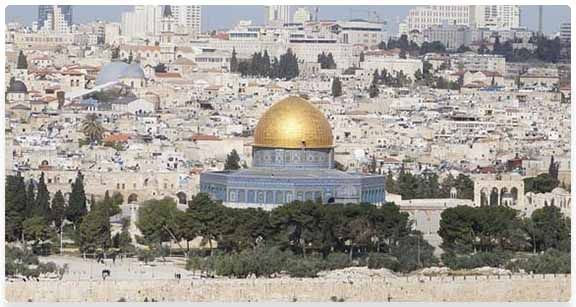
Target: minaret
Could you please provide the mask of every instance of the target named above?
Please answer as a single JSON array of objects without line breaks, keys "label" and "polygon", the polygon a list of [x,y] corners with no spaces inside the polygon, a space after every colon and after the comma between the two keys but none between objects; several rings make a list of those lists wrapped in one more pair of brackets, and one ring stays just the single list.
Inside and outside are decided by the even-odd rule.
[{"label": "minaret", "polygon": [[172,13],[171,6],[169,5],[164,5],[161,21],[160,46],[161,60],[162,63],[170,63],[174,60],[175,56],[174,52],[175,48],[174,42],[173,42],[175,26],[175,19]]}]

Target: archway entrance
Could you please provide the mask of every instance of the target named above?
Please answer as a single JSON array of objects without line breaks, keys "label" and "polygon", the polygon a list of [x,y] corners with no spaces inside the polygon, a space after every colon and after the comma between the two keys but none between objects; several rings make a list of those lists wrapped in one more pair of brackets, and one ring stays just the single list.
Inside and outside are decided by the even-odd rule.
[{"label": "archway entrance", "polygon": [[131,204],[129,203],[134,203],[138,201],[138,195],[134,193],[132,194],[128,197],[128,203]]},{"label": "archway entrance", "polygon": [[185,193],[184,192],[180,192],[176,194],[176,195],[178,199],[178,203],[181,204],[187,204],[187,197]]}]

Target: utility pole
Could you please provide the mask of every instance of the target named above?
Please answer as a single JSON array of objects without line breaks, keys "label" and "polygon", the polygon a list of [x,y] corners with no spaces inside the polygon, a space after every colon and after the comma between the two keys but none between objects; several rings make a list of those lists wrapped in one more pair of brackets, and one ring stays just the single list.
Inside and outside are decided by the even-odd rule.
[{"label": "utility pole", "polygon": [[63,224],[64,224],[62,221],[60,228],[60,256],[62,256],[63,242]]}]

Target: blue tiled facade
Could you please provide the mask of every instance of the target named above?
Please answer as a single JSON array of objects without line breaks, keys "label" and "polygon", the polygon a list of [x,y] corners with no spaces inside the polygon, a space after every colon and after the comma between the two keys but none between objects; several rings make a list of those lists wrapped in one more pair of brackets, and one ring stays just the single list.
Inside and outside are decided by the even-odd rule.
[{"label": "blue tiled facade", "polygon": [[200,175],[200,191],[210,194],[212,198],[222,201],[226,206],[243,208],[252,207],[260,207],[268,209],[296,200],[319,200],[325,203],[356,203],[367,202],[377,204],[381,204],[385,202],[384,176],[370,175],[344,172],[334,169],[333,149],[290,149],[260,148],[254,147],[253,152],[253,168],[234,171],[221,171],[204,173]]}]

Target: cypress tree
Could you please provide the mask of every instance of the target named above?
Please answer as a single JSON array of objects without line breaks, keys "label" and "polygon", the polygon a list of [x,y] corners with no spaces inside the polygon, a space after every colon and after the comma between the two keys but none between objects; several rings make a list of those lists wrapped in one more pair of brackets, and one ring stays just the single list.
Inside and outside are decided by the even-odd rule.
[{"label": "cypress tree", "polygon": [[44,177],[44,173],[42,171],[38,185],[36,203],[35,210],[34,214],[42,217],[46,220],[51,220],[50,205],[50,200],[49,193],[46,186]]},{"label": "cypress tree", "polygon": [[52,200],[51,212],[55,227],[59,230],[65,218],[65,200],[63,195],[61,191],[59,190],[54,194],[54,198]]},{"label": "cypress tree", "polygon": [[385,188],[388,193],[391,193],[396,194],[397,192],[396,186],[397,188],[397,186],[392,173],[391,170],[389,170],[386,179],[385,184]]},{"label": "cypress tree", "polygon": [[332,54],[330,51],[327,56],[327,68],[330,69],[336,69],[337,67]]},{"label": "cypress tree", "polygon": [[372,82],[369,88],[369,94],[370,98],[373,98],[378,96],[379,94],[378,83],[379,77],[377,68],[374,72]]},{"label": "cypress tree", "polygon": [[287,80],[293,79],[299,75],[298,59],[297,58],[290,48],[288,48],[286,53],[280,56],[279,66],[278,71],[278,77]]},{"label": "cypress tree", "polygon": [[270,58],[267,51],[266,49],[262,57],[262,76],[269,77],[270,77]]},{"label": "cypress tree", "polygon": [[322,52],[322,53],[318,55],[318,63],[320,63],[321,70],[322,69],[327,69],[329,65],[328,64],[328,60],[326,55],[325,52]]},{"label": "cypress tree", "polygon": [[226,170],[236,170],[241,168],[240,163],[239,165],[240,159],[240,158],[236,150],[234,148],[227,156],[227,157],[224,168]]},{"label": "cypress tree", "polygon": [[27,217],[32,216],[34,212],[36,204],[36,190],[34,182],[32,179],[30,179],[27,186],[26,193],[26,206],[25,213]]},{"label": "cypress tree", "polygon": [[70,195],[69,202],[67,209],[66,215],[67,219],[73,223],[75,227],[79,225],[79,223],[86,214],[87,213],[86,200],[85,189],[84,191],[83,175],[79,171],[75,181],[72,185],[72,191]]},{"label": "cypress tree", "polygon": [[554,156],[551,156],[549,167],[549,171],[548,172],[551,177],[557,180],[558,180],[559,166],[559,162],[555,162]]},{"label": "cypress tree", "polygon": [[22,50],[21,49],[18,55],[17,62],[17,69],[27,69],[28,67],[27,57],[24,54]]}]

